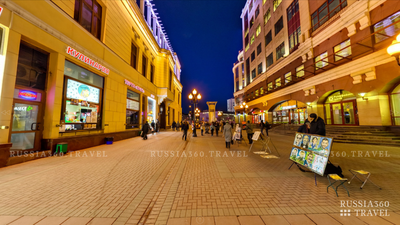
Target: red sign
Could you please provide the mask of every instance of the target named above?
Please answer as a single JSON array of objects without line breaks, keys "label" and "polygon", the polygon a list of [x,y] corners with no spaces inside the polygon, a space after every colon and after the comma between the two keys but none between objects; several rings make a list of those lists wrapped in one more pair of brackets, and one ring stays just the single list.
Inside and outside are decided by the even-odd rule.
[{"label": "red sign", "polygon": [[0,7],[0,16],[1,16],[3,9],[4,8]]},{"label": "red sign", "polygon": [[96,62],[88,57],[72,48],[73,47],[68,46],[66,53],[83,62],[104,73],[109,74],[109,69]]},{"label": "red sign", "polygon": [[125,79],[125,84],[142,92],[143,94],[145,92],[144,89],[143,89],[140,87],[129,81]]},{"label": "red sign", "polygon": [[20,92],[19,90],[18,96],[23,99],[30,100],[36,100],[38,96],[37,93],[30,91],[21,90]]}]

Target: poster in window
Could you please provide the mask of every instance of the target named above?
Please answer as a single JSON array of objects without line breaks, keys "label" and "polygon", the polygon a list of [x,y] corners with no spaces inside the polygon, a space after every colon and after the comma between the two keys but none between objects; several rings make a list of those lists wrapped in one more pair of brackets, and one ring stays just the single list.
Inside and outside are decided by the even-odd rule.
[{"label": "poster in window", "polygon": [[128,99],[127,100],[127,109],[135,110],[139,111],[139,102]]},{"label": "poster in window", "polygon": [[67,98],[76,99],[95,103],[99,103],[100,89],[91,86],[72,80],[68,79],[67,84]]},{"label": "poster in window", "polygon": [[97,123],[97,112],[96,111],[92,111],[91,114],[91,122],[93,123]]}]

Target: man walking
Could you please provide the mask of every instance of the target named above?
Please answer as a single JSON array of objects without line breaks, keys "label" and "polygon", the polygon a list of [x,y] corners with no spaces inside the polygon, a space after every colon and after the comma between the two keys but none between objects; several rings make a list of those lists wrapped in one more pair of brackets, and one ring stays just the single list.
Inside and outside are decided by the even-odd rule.
[{"label": "man walking", "polygon": [[189,126],[186,120],[185,120],[183,124],[182,125],[183,134],[182,139],[182,141],[184,137],[186,142],[187,137],[187,132],[189,128]]},{"label": "man walking", "polygon": [[250,121],[247,121],[246,127],[243,129],[247,131],[248,138],[249,142],[249,144],[252,144],[253,140],[252,141],[252,137],[254,133],[252,126],[250,123]]},{"label": "man walking", "polygon": [[156,126],[154,120],[152,120],[151,124],[152,132],[153,136],[155,131],[156,133]]}]

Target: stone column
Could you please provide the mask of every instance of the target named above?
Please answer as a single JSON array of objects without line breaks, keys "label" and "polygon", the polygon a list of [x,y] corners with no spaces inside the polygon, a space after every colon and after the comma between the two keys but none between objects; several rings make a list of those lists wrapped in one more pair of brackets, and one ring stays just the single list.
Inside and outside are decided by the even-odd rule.
[{"label": "stone column", "polygon": [[209,113],[209,122],[213,122],[215,119],[215,110],[217,102],[207,102],[207,103],[209,110],[208,109]]}]

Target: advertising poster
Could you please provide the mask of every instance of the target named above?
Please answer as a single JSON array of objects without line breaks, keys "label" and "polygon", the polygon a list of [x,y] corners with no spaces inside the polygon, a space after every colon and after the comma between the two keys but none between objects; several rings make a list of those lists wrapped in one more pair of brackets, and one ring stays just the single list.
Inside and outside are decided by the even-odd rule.
[{"label": "advertising poster", "polygon": [[291,152],[289,159],[301,165],[322,176],[323,176],[330,153],[332,145],[332,138],[317,135],[298,133],[296,133]]},{"label": "advertising poster", "polygon": [[91,86],[72,80],[68,79],[67,86],[67,98],[73,99],[86,101],[95,103],[99,103],[100,95],[100,89]]}]

